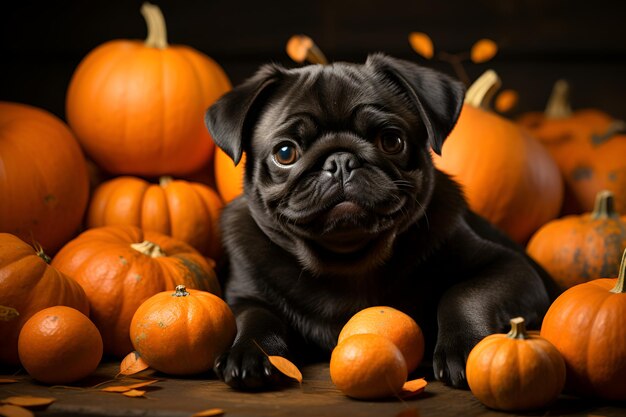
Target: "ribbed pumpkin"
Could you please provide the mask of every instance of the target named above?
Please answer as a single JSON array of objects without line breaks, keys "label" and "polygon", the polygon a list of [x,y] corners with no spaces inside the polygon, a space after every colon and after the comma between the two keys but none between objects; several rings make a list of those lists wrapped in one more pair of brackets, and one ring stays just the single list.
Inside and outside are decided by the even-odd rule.
[{"label": "ribbed pumpkin", "polygon": [[592,396],[612,400],[626,401],[626,331],[624,331],[624,318],[626,318],[626,251],[624,251],[619,272],[618,279],[598,279],[574,286],[559,296],[550,307],[543,320],[541,331],[541,335],[553,343],[563,356],[567,371],[566,389],[581,396]]},{"label": "ribbed pumpkin", "polygon": [[129,335],[129,327],[133,315],[141,303],[154,294],[167,290],[172,290],[180,283],[192,288],[204,290],[220,295],[220,289],[213,268],[203,256],[186,243],[159,233],[146,231],[132,226],[108,226],[87,230],[63,247],[52,261],[52,265],[73,278],[82,285],[89,299],[92,319],[102,334],[105,352],[121,358],[133,350]]},{"label": "ribbed pumpkin", "polygon": [[212,59],[190,47],[168,44],[163,16],[157,6],[145,4],[141,9],[148,26],[148,35],[145,42],[132,40],[115,40],[102,44],[84,58],[72,76],[67,95],[66,112],[69,123],[89,156],[104,169],[115,174],[133,174],[150,176],[183,174],[196,170],[211,157],[215,146],[204,125],[203,116],[206,109],[232,86],[220,66]]},{"label": "ribbed pumpkin", "polygon": [[174,292],[170,291],[161,292],[151,297],[139,306],[133,317],[130,327],[131,340],[135,349],[151,367],[162,372],[175,375],[186,375],[204,372],[211,369],[216,358],[230,348],[237,332],[235,318],[227,304],[218,297],[207,292],[188,289],[183,285],[178,285]]},{"label": "ribbed pumpkin", "polygon": [[118,177],[102,184],[94,192],[88,211],[87,224],[89,228],[111,225],[131,225],[140,227],[145,230],[153,231],[168,235],[188,243],[203,254],[216,260],[220,254],[219,217],[223,203],[217,193],[205,185],[181,180],[174,180],[170,177],[161,177],[159,184],[152,184],[142,179],[134,177]]},{"label": "ribbed pumpkin", "polygon": [[243,192],[244,174],[246,157],[244,153],[241,160],[238,165],[235,166],[233,160],[224,152],[218,148],[215,153],[214,166],[215,180],[217,189],[224,202],[227,203],[231,201]]},{"label": "ribbed pumpkin", "polygon": [[19,364],[18,349],[18,341],[19,333],[25,322],[33,315],[44,308],[60,305],[72,307],[87,315],[89,311],[89,303],[85,292],[79,284],[69,277],[48,264],[49,259],[40,248],[36,251],[30,246],[17,237],[7,233],[0,233],[0,341],[0,363],[15,365]]},{"label": "ribbed pumpkin", "polygon": [[511,320],[511,331],[507,334],[496,334],[486,337],[473,348],[467,359],[466,372],[468,384],[474,396],[488,407],[504,411],[530,410],[544,407],[556,399],[563,389],[566,377],[566,373],[564,361],[559,352],[549,341],[540,336],[526,331],[523,317],[518,317]]},{"label": "ribbed pumpkin", "polygon": [[519,118],[518,122],[544,145],[556,161],[565,183],[565,193],[562,214],[579,214],[593,209],[595,195],[605,189],[614,192],[617,197],[616,208],[619,213],[626,214],[626,161],[623,157],[626,153],[626,128],[623,122],[613,120],[611,116],[597,109],[584,109],[573,111],[569,102],[569,86],[566,81],[560,80],[555,83],[552,94],[543,113],[536,112],[528,113]]},{"label": "ribbed pumpkin", "polygon": [[563,184],[557,166],[548,153],[536,140],[514,123],[488,110],[488,103],[501,84],[496,72],[488,71],[471,86],[466,95],[466,100],[456,126],[444,143],[441,156],[432,155],[436,167],[453,176],[462,186],[470,207],[476,212],[498,226],[519,243],[523,243],[543,224],[557,216],[561,207],[563,192]]},{"label": "ribbed pumpkin", "polygon": [[580,215],[571,215],[548,222],[535,233],[529,242],[527,249],[528,254],[541,265],[564,290],[573,286],[601,276],[616,276],[618,272],[619,261],[623,250],[626,246],[626,218],[620,218],[614,207],[614,195],[609,191],[599,192],[596,198],[596,204],[593,212]]},{"label": "ribbed pumpkin", "polygon": [[49,253],[54,253],[77,233],[87,206],[89,191],[89,183],[86,163],[78,143],[69,128],[59,119],[44,110],[21,104],[5,102],[0,103],[0,231],[13,234],[28,242],[35,240]]}]

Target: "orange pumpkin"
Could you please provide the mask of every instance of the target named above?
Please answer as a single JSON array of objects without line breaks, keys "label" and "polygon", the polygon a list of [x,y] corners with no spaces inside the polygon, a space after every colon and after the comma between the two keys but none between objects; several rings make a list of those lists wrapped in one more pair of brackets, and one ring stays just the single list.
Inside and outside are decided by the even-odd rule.
[{"label": "orange pumpkin", "polygon": [[227,203],[231,201],[243,192],[244,174],[246,157],[244,153],[238,165],[235,165],[232,159],[224,152],[218,148],[215,154],[214,164],[215,180],[217,189],[224,202]]},{"label": "orange pumpkin", "polygon": [[220,289],[213,268],[204,257],[186,243],[159,233],[147,231],[131,226],[108,226],[87,230],[63,247],[52,261],[52,265],[73,278],[82,285],[89,299],[92,319],[102,334],[105,352],[121,358],[133,350],[129,335],[129,327],[133,315],[141,303],[158,292],[174,289],[176,285],[183,283],[189,287],[220,294]]},{"label": "orange pumpkin", "polygon": [[468,384],[475,397],[488,407],[506,411],[527,410],[541,408],[554,401],[562,391],[565,383],[566,373],[564,361],[559,352],[548,340],[526,331],[523,317],[511,319],[511,331],[507,334],[494,334],[486,337],[474,347],[467,358],[466,373]]},{"label": "orange pumpkin", "polygon": [[525,243],[534,231],[557,216],[561,207],[563,192],[563,185],[557,166],[543,146],[513,123],[487,109],[487,104],[499,86],[499,79],[494,71],[488,71],[471,86],[467,93],[466,100],[456,126],[444,143],[441,156],[432,155],[436,167],[449,174],[461,184],[471,209],[486,218],[506,232],[511,238],[520,243]]},{"label": "orange pumpkin", "polygon": [[0,341],[0,363],[15,365],[19,364],[18,349],[18,339],[20,331],[24,324],[32,315],[45,308],[52,306],[63,305],[75,308],[85,314],[89,314],[89,305],[87,297],[81,286],[67,275],[48,265],[49,259],[40,248],[36,251],[17,237],[7,233],[0,233]]},{"label": "orange pumpkin", "polygon": [[601,276],[616,276],[622,251],[626,246],[626,219],[620,218],[614,207],[614,195],[609,191],[602,191],[597,196],[594,212],[581,215],[571,215],[551,221],[543,226],[533,235],[527,247],[527,251],[555,280],[564,290],[573,286]]},{"label": "orange pumpkin", "polygon": [[135,177],[118,177],[102,184],[95,191],[88,210],[87,224],[89,228],[111,225],[131,225],[140,227],[145,230],[153,231],[168,235],[188,243],[203,254],[215,259],[219,257],[221,249],[219,227],[219,217],[223,203],[217,193],[205,185],[181,180],[174,180],[170,177],[161,177],[160,182],[156,185]]},{"label": "orange pumpkin", "polygon": [[517,121],[544,145],[556,161],[565,183],[565,194],[562,214],[576,214],[592,211],[594,203],[595,195],[603,189],[613,191],[618,198],[616,208],[619,213],[626,214],[626,162],[622,156],[626,154],[626,143],[625,128],[623,122],[614,121],[612,117],[605,113],[595,109],[585,109],[572,111],[569,101],[569,85],[563,80],[559,80],[555,85],[544,113],[533,112],[524,115]]},{"label": "orange pumpkin", "polygon": [[182,174],[194,171],[211,158],[215,146],[204,125],[204,112],[214,101],[231,88],[230,82],[221,67],[212,59],[188,46],[168,45],[163,17],[157,6],[144,4],[142,10],[148,26],[148,36],[145,42],[130,40],[117,40],[104,43],[88,54],[79,65],[72,77],[67,94],[66,111],[69,123],[89,156],[105,170],[115,174],[134,174],[150,176]]},{"label": "orange pumpkin", "polygon": [[567,370],[566,388],[578,395],[599,397],[604,399],[626,401],[626,333],[623,327],[626,314],[626,251],[624,251],[619,272],[618,279],[598,279],[577,285],[567,290],[556,299],[547,312],[542,323],[541,335],[553,343],[563,356]]},{"label": "orange pumpkin", "polygon": [[38,241],[48,253],[54,253],[78,231],[88,202],[89,182],[85,159],[77,142],[69,128],[60,120],[46,111],[33,107],[16,103],[0,102],[0,177],[0,231],[14,234],[26,241]]},{"label": "orange pumpkin", "polygon": [[162,372],[175,375],[186,375],[204,372],[212,368],[216,358],[230,347],[236,335],[236,326],[235,317],[225,302],[218,297],[207,292],[188,289],[183,285],[178,285],[174,293],[167,291],[156,294],[141,304],[133,316],[130,328],[130,335],[134,348],[151,367]]}]

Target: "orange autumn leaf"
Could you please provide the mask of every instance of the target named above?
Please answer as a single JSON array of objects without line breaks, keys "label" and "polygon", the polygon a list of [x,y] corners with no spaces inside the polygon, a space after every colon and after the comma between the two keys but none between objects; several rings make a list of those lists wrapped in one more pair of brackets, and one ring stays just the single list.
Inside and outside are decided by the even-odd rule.
[{"label": "orange autumn leaf", "polygon": [[518,93],[516,91],[509,89],[500,92],[495,100],[494,106],[497,111],[501,113],[505,113],[513,109],[517,104],[519,97]]},{"label": "orange autumn leaf", "polygon": [[213,409],[209,409],[198,412],[192,415],[191,417],[211,417],[220,416],[224,414],[225,413],[223,409],[215,408],[211,408]]},{"label": "orange autumn leaf", "polygon": [[400,393],[400,397],[403,399],[410,398],[419,394],[423,392],[427,384],[426,380],[423,378],[419,378],[421,379],[417,379],[405,382]]},{"label": "orange autumn leaf", "polygon": [[144,387],[150,385],[159,381],[159,380],[155,379],[153,380],[149,380],[144,382],[127,385],[113,386],[106,387],[101,389],[101,391],[107,392],[122,393],[130,391],[135,389]]},{"label": "orange autumn leaf", "polygon": [[300,371],[297,366],[287,359],[281,356],[267,355],[272,365],[280,372],[288,377],[294,379],[300,383],[302,383],[302,375]]},{"label": "orange autumn leaf", "polygon": [[142,371],[149,368],[149,365],[142,358],[137,351],[133,351],[124,358],[120,364],[120,370],[118,375],[132,375]]},{"label": "orange autumn leaf", "polygon": [[0,400],[4,404],[6,404],[23,407],[40,407],[49,405],[56,401],[56,398],[50,397],[21,396],[12,396]]},{"label": "orange autumn leaf", "polygon": [[414,51],[423,57],[427,59],[431,59],[434,54],[434,47],[431,38],[427,34],[420,32],[413,32],[409,34],[409,42]]},{"label": "orange autumn leaf", "polygon": [[34,413],[22,407],[11,405],[0,405],[0,416],[9,417],[34,417]]},{"label": "orange autumn leaf", "polygon": [[497,44],[493,41],[489,39],[481,39],[474,44],[471,49],[470,55],[472,62],[477,63],[482,63],[488,61],[493,58],[496,54],[498,50]]},{"label": "orange autumn leaf", "polygon": [[122,395],[129,397],[141,397],[145,395],[146,391],[142,390],[139,390],[133,389],[129,391],[127,391],[122,393]]},{"label": "orange autumn leaf", "polygon": [[294,35],[287,41],[286,51],[289,57],[294,61],[298,63],[301,63],[305,61],[309,50],[313,47],[313,42],[311,38],[305,35]]}]

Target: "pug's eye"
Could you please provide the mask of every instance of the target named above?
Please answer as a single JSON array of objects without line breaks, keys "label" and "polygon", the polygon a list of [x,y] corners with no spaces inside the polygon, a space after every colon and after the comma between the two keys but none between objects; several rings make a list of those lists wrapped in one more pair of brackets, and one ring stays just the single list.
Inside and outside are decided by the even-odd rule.
[{"label": "pug's eye", "polygon": [[377,136],[376,141],[377,146],[386,154],[396,154],[401,152],[404,148],[404,141],[397,132],[391,131],[383,131]]},{"label": "pug's eye", "polygon": [[274,159],[278,164],[283,165],[291,165],[295,163],[299,158],[299,154],[294,144],[286,142],[288,143],[282,143],[275,149],[274,154]]}]

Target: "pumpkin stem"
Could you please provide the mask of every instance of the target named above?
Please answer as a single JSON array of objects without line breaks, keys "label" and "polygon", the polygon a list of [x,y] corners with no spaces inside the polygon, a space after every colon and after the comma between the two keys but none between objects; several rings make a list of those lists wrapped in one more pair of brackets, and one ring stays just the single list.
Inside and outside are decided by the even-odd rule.
[{"label": "pumpkin stem", "polygon": [[37,242],[33,242],[33,247],[36,251],[36,255],[38,256],[48,264],[50,264],[51,260],[51,259],[44,251],[43,247]]},{"label": "pumpkin stem", "polygon": [[547,118],[552,119],[566,118],[571,117],[573,112],[569,100],[570,87],[568,82],[564,80],[557,80],[554,85],[545,110],[544,114]]},{"label": "pumpkin stem", "polygon": [[175,289],[175,292],[171,295],[174,297],[182,297],[190,295],[188,294],[190,293],[186,291],[186,286],[184,285],[177,285]]},{"label": "pumpkin stem", "polygon": [[625,276],[626,278],[626,250],[624,250],[620,265],[618,278],[616,284],[614,288],[609,291],[615,293],[626,293]]},{"label": "pumpkin stem", "polygon": [[174,179],[170,176],[161,176],[159,179],[159,183],[160,187],[164,188],[168,186],[173,180]]},{"label": "pumpkin stem", "polygon": [[291,59],[298,63],[306,61],[312,64],[328,65],[328,61],[323,53],[310,37],[303,35],[293,35],[288,41],[286,49]]},{"label": "pumpkin stem", "polygon": [[601,219],[618,218],[619,214],[615,211],[614,204],[614,194],[608,190],[604,190],[597,193],[594,208],[591,217],[594,220]]},{"label": "pumpkin stem", "polygon": [[134,249],[143,254],[154,258],[167,256],[163,251],[160,246],[152,242],[146,240],[140,243],[134,243],[129,245]]},{"label": "pumpkin stem", "polygon": [[164,17],[159,7],[148,2],[142,4],[140,11],[146,22],[148,30],[148,34],[145,42],[146,46],[160,49],[164,49],[168,47],[166,26]]},{"label": "pumpkin stem", "polygon": [[528,335],[526,331],[525,322],[524,317],[517,317],[510,320],[511,328],[510,332],[507,335],[507,337],[515,339],[527,339]]},{"label": "pumpkin stem", "polygon": [[622,120],[613,120],[609,125],[605,133],[601,134],[593,134],[591,138],[593,145],[600,145],[602,144],[614,136],[620,134],[626,133],[626,122]]},{"label": "pumpkin stem", "polygon": [[484,110],[489,110],[492,99],[501,86],[501,80],[495,71],[491,70],[487,70],[468,88],[465,99],[465,103],[477,108],[480,108]]}]

